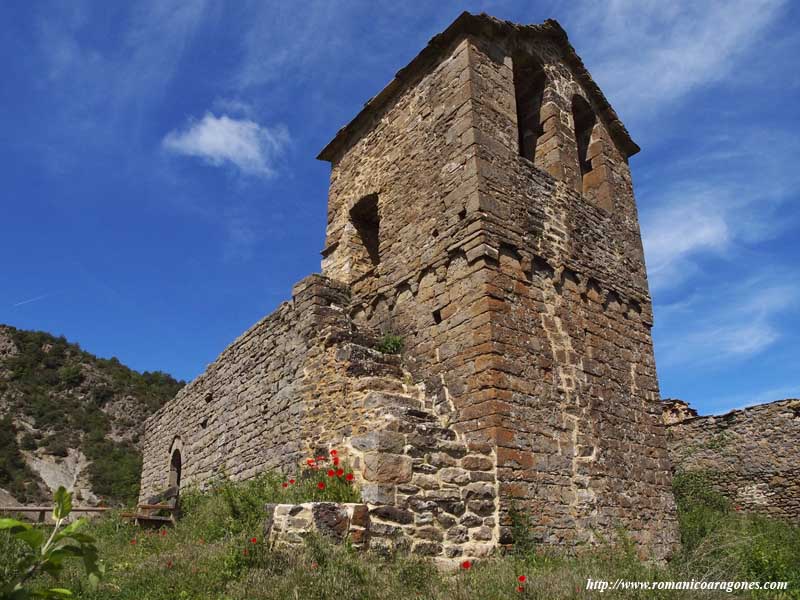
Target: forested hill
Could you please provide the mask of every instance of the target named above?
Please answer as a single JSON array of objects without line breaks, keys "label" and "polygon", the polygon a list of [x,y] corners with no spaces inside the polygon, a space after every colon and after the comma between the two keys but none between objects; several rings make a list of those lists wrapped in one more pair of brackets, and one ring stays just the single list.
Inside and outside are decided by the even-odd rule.
[{"label": "forested hill", "polygon": [[116,358],[102,359],[84,351],[76,344],[44,332],[27,331],[0,324],[0,504],[18,502],[28,504],[47,500],[51,490],[62,484],[74,489],[78,504],[93,504],[101,501],[113,506],[135,501],[138,491],[141,466],[140,439],[144,419],[173,397],[184,384],[163,372],[137,372],[121,364]]}]

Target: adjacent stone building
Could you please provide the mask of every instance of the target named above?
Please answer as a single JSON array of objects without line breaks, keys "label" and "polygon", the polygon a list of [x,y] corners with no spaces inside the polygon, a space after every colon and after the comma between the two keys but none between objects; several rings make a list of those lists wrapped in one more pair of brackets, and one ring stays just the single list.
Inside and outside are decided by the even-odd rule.
[{"label": "adjacent stone building", "polygon": [[787,399],[731,411],[723,415],[701,416],[685,402],[678,400],[665,401],[665,419],[667,426],[669,452],[676,471],[702,473],[717,490],[729,498],[740,510],[758,512],[800,524],[800,399]]},{"label": "adjacent stone building", "polygon": [[[509,513],[513,508],[528,513],[538,541],[572,547],[610,537],[624,526],[645,554],[658,558],[668,555],[676,542],[676,522],[651,338],[652,312],[628,158],[639,150],[555,21],[527,27],[466,12],[438,36],[345,126],[318,156],[332,165],[322,275],[312,275],[295,286],[292,300],[245,332],[199,377],[148,421],[144,445],[143,498],[171,484],[202,485],[221,473],[241,480],[270,468],[292,472],[305,457],[335,445],[352,464],[371,518],[394,535],[375,539],[375,545],[404,543],[417,553],[446,558],[484,555],[512,541]],[[403,356],[382,354],[373,348],[386,331],[403,336]]]}]

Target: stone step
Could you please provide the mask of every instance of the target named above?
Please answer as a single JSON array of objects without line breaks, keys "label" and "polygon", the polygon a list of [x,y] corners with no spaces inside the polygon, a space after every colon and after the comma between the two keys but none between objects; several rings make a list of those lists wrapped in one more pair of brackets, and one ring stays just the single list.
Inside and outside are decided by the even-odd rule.
[{"label": "stone step", "polygon": [[379,392],[385,392],[401,394],[406,394],[406,388],[402,381],[394,377],[378,376],[366,376],[353,380],[352,391],[357,392],[363,391],[368,392],[372,391]]},{"label": "stone step", "polygon": [[370,391],[364,398],[364,407],[367,409],[384,408],[401,411],[406,410],[411,410],[422,411],[422,402],[414,397],[404,393],[377,391]]}]

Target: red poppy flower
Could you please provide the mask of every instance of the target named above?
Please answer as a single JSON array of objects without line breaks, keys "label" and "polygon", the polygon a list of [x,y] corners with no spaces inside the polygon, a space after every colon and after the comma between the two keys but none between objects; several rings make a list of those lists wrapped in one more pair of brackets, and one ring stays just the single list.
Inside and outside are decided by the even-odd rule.
[{"label": "red poppy flower", "polygon": [[314,466],[315,462],[313,458],[309,458],[308,460],[307,458],[307,464],[310,466]]},{"label": "red poppy flower", "polygon": [[336,456],[338,453],[336,449],[331,449],[330,452],[331,456]]},{"label": "red poppy flower", "polygon": [[739,506],[735,506],[735,511],[737,511],[737,512],[741,510],[741,507]]},{"label": "red poppy flower", "polygon": [[321,462],[326,460],[326,457],[322,456],[317,456],[316,459],[317,462]]},{"label": "red poppy flower", "polygon": [[160,535],[162,536],[166,536],[167,534],[166,529],[162,529],[161,531],[160,529]]},{"label": "red poppy flower", "polygon": [[354,477],[354,474],[352,473],[348,473],[345,478],[346,478],[347,481],[353,481]]},{"label": "red poppy flower", "polygon": [[319,482],[317,485],[317,486],[320,490],[324,490],[325,488],[325,484],[323,482]]},{"label": "red poppy flower", "polygon": [[290,485],[286,482],[284,482],[281,484],[283,488],[288,488],[288,485]]},{"label": "red poppy flower", "polygon": [[172,560],[168,560],[166,564],[167,568],[171,568],[173,567],[173,563]]},{"label": "red poppy flower", "polygon": [[243,550],[243,555],[246,556],[248,556],[248,550],[246,549]]},{"label": "red poppy flower", "polygon": [[340,461],[338,457],[334,457],[332,461],[334,466],[338,466]]},{"label": "red poppy flower", "polygon": [[315,569],[319,566],[318,565],[316,562],[312,562],[310,566],[312,570],[313,569]]},{"label": "red poppy flower", "polygon": [[288,483],[293,485],[294,483],[295,485],[296,480],[294,479],[290,479]]},{"label": "red poppy flower", "polygon": [[471,568],[472,564],[469,560],[468,560],[461,562],[461,568],[467,570]]},{"label": "red poppy flower", "polygon": [[255,544],[257,543],[257,539],[256,537],[252,537],[250,540],[251,543]]},{"label": "red poppy flower", "polygon": [[525,575],[521,575],[518,577],[518,581],[521,583],[525,583],[526,581],[526,577]]},{"label": "red poppy flower", "polygon": [[330,477],[334,477],[336,473],[333,469],[329,469],[327,473],[328,476]]},{"label": "red poppy flower", "polygon": [[524,587],[520,585],[516,587],[516,591],[520,593],[524,592]]},{"label": "red poppy flower", "polygon": [[340,477],[344,474],[344,470],[340,468],[340,469],[337,470],[336,473],[337,476]]}]

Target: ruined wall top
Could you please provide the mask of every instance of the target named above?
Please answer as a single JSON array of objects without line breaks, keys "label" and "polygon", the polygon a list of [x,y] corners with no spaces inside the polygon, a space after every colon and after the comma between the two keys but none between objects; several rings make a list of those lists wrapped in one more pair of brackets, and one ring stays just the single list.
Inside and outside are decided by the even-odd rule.
[{"label": "ruined wall top", "polygon": [[641,149],[634,141],[603,93],[594,81],[569,40],[566,32],[556,20],[548,19],[540,24],[523,25],[495,18],[485,13],[475,15],[465,11],[446,29],[432,38],[424,49],[409,63],[397,72],[394,78],[375,96],[368,101],[354,119],[339,130],[334,138],[322,150],[316,158],[334,163],[379,117],[381,110],[406,88],[412,85],[447,56],[447,51],[455,41],[470,35],[487,39],[503,39],[510,45],[515,46],[538,40],[551,41],[560,51],[560,58],[569,68],[594,103],[599,116],[606,124],[615,142],[627,158],[635,154]]}]

